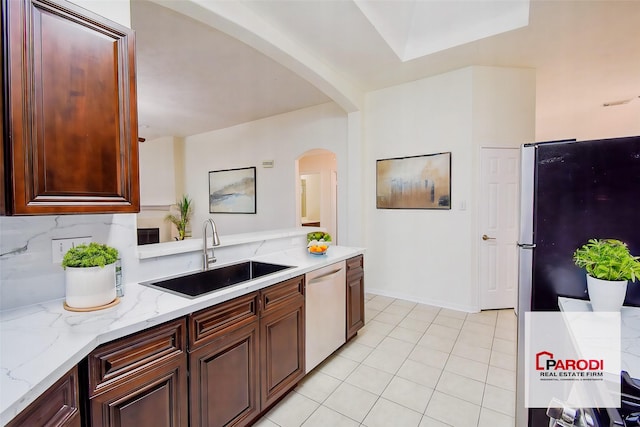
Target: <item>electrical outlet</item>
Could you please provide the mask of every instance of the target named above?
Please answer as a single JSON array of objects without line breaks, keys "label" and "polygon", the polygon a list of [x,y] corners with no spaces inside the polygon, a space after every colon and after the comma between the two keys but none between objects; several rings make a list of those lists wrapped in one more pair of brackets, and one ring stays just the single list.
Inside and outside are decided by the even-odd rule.
[{"label": "electrical outlet", "polygon": [[52,239],[51,243],[52,253],[52,262],[57,264],[61,264],[63,257],[68,250],[80,244],[89,244],[92,239],[91,235],[86,237],[63,238],[61,239]]}]

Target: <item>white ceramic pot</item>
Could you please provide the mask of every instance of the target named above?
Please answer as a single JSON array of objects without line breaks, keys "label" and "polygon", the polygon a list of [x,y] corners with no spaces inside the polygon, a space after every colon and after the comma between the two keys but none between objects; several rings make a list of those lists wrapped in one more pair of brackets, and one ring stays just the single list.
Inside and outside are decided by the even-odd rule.
[{"label": "white ceramic pot", "polygon": [[627,287],[627,280],[617,281],[609,281],[595,278],[587,275],[587,285],[589,297],[593,311],[604,311],[615,312],[620,311],[625,298]]},{"label": "white ceramic pot", "polygon": [[115,262],[102,268],[98,267],[79,268],[67,267],[65,270],[65,276],[66,294],[65,299],[67,306],[75,308],[89,308],[102,306],[115,300],[116,296],[115,275]]}]

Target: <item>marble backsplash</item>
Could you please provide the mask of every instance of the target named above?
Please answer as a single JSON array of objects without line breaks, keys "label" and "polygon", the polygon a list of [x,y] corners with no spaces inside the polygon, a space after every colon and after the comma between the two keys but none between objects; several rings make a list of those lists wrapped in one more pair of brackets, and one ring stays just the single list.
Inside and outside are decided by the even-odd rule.
[{"label": "marble backsplash", "polygon": [[0,310],[12,308],[64,297],[64,271],[60,265],[52,262],[51,240],[60,238],[83,237],[91,237],[93,241],[104,243],[119,249],[125,271],[125,264],[135,263],[136,229],[135,214],[102,214],[98,215],[73,215],[22,217],[0,217]]},{"label": "marble backsplash", "polygon": [[[202,253],[198,251],[146,259],[138,259],[136,227],[136,214],[100,214],[21,217],[0,217],[0,310],[4,310],[65,298],[64,271],[60,265],[52,262],[51,239],[91,236],[92,241],[104,243],[119,249],[126,295],[126,283],[144,281],[197,270],[202,267]],[[306,236],[274,238],[224,247],[225,236],[221,233],[222,246],[214,250],[219,264],[286,249],[295,246],[306,246]]]}]

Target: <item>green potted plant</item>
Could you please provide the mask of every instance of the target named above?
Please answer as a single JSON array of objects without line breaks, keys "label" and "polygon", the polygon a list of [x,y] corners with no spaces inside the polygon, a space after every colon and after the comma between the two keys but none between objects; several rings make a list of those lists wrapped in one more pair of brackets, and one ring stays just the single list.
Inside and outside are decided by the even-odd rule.
[{"label": "green potted plant", "polygon": [[178,240],[183,240],[191,235],[189,223],[193,214],[193,205],[192,201],[187,195],[183,195],[181,199],[176,203],[178,210],[178,214],[170,214],[165,217],[165,220],[169,221],[176,226],[178,233]]},{"label": "green potted plant", "polygon": [[103,244],[92,242],[88,244],[81,244],[68,250],[62,259],[62,266],[65,271],[65,305],[70,308],[77,309],[84,309],[99,308],[114,301],[116,297],[116,283],[115,264],[119,255],[117,249]]},{"label": "green potted plant", "polygon": [[619,311],[624,301],[628,281],[634,281],[640,277],[640,257],[632,255],[624,242],[614,239],[590,239],[587,243],[576,250],[573,255],[574,262],[577,266],[586,270],[587,276],[587,286],[590,300],[594,311]]}]

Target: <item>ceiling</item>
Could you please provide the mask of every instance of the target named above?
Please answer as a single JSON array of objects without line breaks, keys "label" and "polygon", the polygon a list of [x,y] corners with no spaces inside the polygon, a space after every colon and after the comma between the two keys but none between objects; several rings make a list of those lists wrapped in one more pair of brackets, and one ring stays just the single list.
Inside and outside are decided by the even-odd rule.
[{"label": "ceiling", "polygon": [[[243,28],[243,42],[212,27],[211,23],[222,22],[219,27],[232,34],[226,20],[205,19],[201,3],[189,17],[175,11],[191,2],[170,0],[131,0],[132,26],[136,31],[140,136],[149,139],[164,136],[186,136],[223,128],[335,100],[340,105],[336,92],[359,94],[473,65],[536,68],[536,120],[565,111],[620,101],[640,102],[640,1],[612,0],[533,0],[529,2],[521,0],[247,0],[208,2],[219,7],[234,7],[248,17],[259,33],[279,42],[282,46],[271,49],[249,30]],[[334,86],[321,84],[309,73],[300,72],[296,61],[306,62],[308,67],[332,76],[340,83]]]}]

